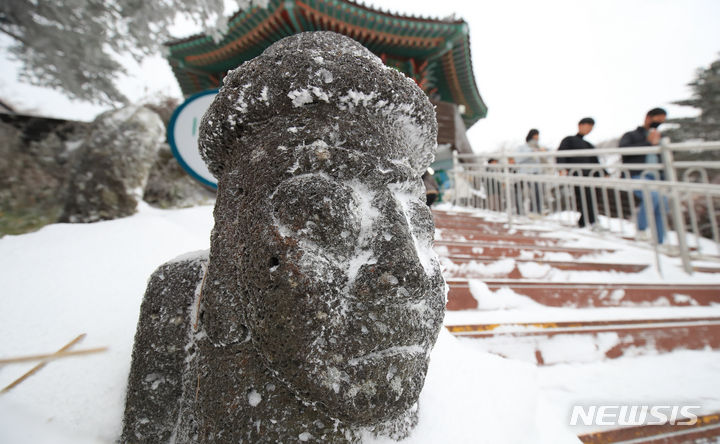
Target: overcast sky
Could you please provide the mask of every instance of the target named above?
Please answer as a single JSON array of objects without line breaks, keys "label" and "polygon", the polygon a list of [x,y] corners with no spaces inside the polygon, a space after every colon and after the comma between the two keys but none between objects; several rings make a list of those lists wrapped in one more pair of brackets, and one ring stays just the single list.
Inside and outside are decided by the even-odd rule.
[{"label": "overcast sky", "polygon": [[[575,133],[577,121],[587,115],[596,119],[595,131],[586,138],[595,143],[616,137],[640,124],[647,110],[656,106],[666,106],[671,117],[694,114],[691,109],[669,105],[672,101],[689,97],[690,91],[686,84],[691,81],[697,68],[705,66],[720,56],[720,0],[505,0],[501,1],[433,0],[365,1],[364,3],[403,13],[440,17],[455,14],[469,22],[474,73],[479,90],[489,109],[488,117],[475,124],[467,134],[476,151],[494,150],[502,145],[513,146],[521,142],[531,127],[541,131],[541,144],[555,149],[564,136]],[[7,60],[7,52],[0,52],[3,68],[0,72],[0,98],[41,115],[90,120],[103,108],[68,100],[55,91],[23,85],[16,81],[17,65]],[[180,90],[166,62],[158,56],[138,66],[129,62],[131,75],[122,81],[121,88],[133,101],[157,92],[180,97]],[[179,29],[178,37],[193,33],[192,29]],[[8,39],[2,37],[0,45],[7,46]]]}]

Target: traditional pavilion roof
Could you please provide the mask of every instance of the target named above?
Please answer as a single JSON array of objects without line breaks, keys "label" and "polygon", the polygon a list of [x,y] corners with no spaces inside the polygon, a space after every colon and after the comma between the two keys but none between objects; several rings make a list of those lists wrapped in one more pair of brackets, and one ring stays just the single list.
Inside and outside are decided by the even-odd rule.
[{"label": "traditional pavilion roof", "polygon": [[227,30],[218,40],[208,35],[197,35],[165,44],[168,50],[167,58],[185,96],[219,87],[226,72],[259,55],[274,42],[294,33],[305,31],[330,30],[346,35],[358,41],[382,59],[387,65],[395,67],[415,80],[431,99],[461,105],[462,117],[468,128],[487,114],[487,107],[483,101],[476,86],[472,68],[468,24],[462,19],[435,19],[400,15],[367,7],[349,0],[269,0],[266,8],[256,7],[239,11],[230,19]]}]

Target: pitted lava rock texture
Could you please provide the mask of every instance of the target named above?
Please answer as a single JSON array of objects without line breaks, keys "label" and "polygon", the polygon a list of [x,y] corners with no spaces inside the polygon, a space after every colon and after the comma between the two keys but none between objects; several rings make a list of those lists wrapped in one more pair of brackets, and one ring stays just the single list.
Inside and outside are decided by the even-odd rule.
[{"label": "pitted lava rock texture", "polygon": [[[209,258],[186,258],[167,264],[152,276],[142,309],[133,356],[123,434],[123,442],[339,442],[356,441],[366,432],[398,438],[406,437],[417,420],[418,398],[424,382],[430,352],[441,327],[444,311],[444,283],[432,245],[434,226],[425,199],[421,176],[434,157],[437,130],[434,110],[423,92],[408,78],[388,67],[357,42],[332,32],[300,33],[273,44],[261,55],[229,73],[220,92],[203,119],[200,136],[200,151],[219,183]],[[184,337],[172,326],[179,315],[183,320]],[[166,350],[180,350],[169,357]]]}]

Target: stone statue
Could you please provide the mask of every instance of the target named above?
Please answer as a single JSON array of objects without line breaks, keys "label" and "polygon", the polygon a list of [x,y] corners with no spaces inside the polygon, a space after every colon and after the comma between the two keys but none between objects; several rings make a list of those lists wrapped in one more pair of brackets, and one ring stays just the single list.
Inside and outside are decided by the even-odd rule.
[{"label": "stone statue", "polygon": [[184,256],[160,267],[151,278],[142,307],[136,336],[124,419],[123,442],[355,442],[365,434],[405,438],[417,421],[418,397],[423,386],[430,353],[444,316],[444,281],[432,247],[434,227],[425,199],[421,176],[435,155],[437,125],[433,107],[417,85],[349,38],[331,32],[299,33],[273,44],[263,54],[226,75],[222,89],[201,122],[200,151],[219,183],[210,253]]}]

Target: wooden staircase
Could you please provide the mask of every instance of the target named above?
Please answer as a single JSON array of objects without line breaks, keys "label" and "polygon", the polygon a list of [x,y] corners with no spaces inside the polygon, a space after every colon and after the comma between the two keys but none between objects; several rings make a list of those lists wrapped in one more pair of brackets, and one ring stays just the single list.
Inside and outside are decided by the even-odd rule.
[{"label": "wooden staircase", "polygon": [[[537,364],[544,365],[558,363],[543,356],[543,343],[562,336],[579,334],[605,344],[610,333],[615,340],[605,351],[604,358],[618,358],[631,349],[633,354],[667,352],[678,349],[720,349],[720,312],[674,310],[669,317],[666,308],[707,308],[720,303],[720,284],[672,284],[653,282],[618,283],[618,276],[629,276],[646,270],[651,264],[640,262],[600,262],[597,257],[615,250],[565,246],[566,241],[550,229],[534,228],[511,230],[502,222],[488,220],[470,213],[434,211],[437,230],[435,248],[440,256],[449,289],[447,307],[448,312],[463,312],[469,316],[448,316],[447,328],[456,336],[488,341],[488,351],[503,355],[503,344],[525,342],[528,347],[535,347],[534,359]],[[485,310],[470,290],[472,280],[482,281],[490,293],[509,291],[541,307],[565,309],[561,312],[531,311],[526,313],[531,319],[511,320],[495,311]],[[545,279],[553,270],[608,273],[608,281],[586,282],[558,282]],[[635,309],[630,313],[607,313],[609,308]],[[531,264],[535,270],[529,278],[522,267]],[[575,319],[573,309],[582,309]]]}]

